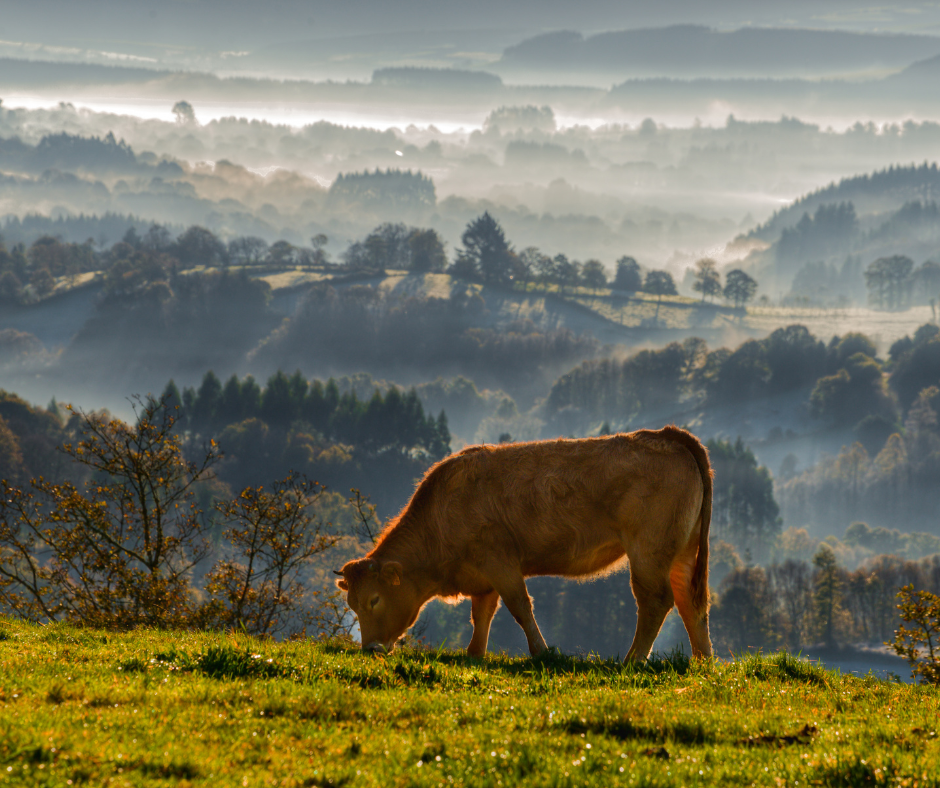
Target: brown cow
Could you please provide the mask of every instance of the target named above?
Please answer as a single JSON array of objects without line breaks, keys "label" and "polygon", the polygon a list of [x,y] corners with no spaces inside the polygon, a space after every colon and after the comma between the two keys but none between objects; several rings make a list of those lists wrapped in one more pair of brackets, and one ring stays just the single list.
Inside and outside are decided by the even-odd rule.
[{"label": "brown cow", "polygon": [[486,650],[490,625],[501,598],[525,633],[532,655],[547,648],[534,617],[524,578],[541,574],[585,579],[609,572],[629,561],[631,582],[638,609],[637,629],[626,659],[646,659],[667,614],[676,604],[688,633],[694,657],[712,654],[708,628],[708,540],[712,500],[712,474],[706,449],[690,432],[669,425],[658,431],[646,430],[604,437],[469,447],[437,463],[426,474],[406,507],[383,531],[374,549],[364,558],[346,563],[337,582],[359,620],[364,651],[388,651],[415,621],[424,605],[434,597],[471,597],[473,632],[467,653],[480,657]]}]

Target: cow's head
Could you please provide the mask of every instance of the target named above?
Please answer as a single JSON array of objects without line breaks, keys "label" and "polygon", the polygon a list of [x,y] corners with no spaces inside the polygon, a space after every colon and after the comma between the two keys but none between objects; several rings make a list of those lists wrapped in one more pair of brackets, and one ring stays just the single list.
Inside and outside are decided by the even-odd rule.
[{"label": "cow's head", "polygon": [[404,575],[402,564],[392,561],[383,563],[373,559],[364,558],[347,563],[341,570],[342,577],[337,580],[337,586],[347,594],[347,603],[358,617],[361,634],[362,650],[372,652],[387,652],[415,622],[420,612],[422,605],[415,587]]}]

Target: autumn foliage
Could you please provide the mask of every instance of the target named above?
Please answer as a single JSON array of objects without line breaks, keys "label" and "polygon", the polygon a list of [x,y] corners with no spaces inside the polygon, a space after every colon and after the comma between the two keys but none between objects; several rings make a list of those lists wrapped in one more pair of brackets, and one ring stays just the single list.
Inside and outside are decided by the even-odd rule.
[{"label": "autumn foliage", "polygon": [[150,398],[135,403],[136,424],[130,425],[106,415],[76,411],[82,438],[60,448],[84,473],[85,481],[53,483],[39,476],[21,487],[0,481],[0,607],[34,622],[60,620],[113,629],[149,626],[170,628],[235,627],[257,634],[281,634],[313,628],[334,633],[344,627],[340,609],[329,597],[319,598],[311,586],[310,561],[338,541],[311,512],[323,491],[319,484],[291,475],[271,488],[248,488],[233,501],[213,501],[221,489],[213,484],[213,467],[222,457],[213,441],[194,460],[185,456],[180,436],[174,430],[175,414],[161,402]]},{"label": "autumn foliage", "polygon": [[898,608],[902,622],[896,631],[894,639],[887,644],[899,655],[907,659],[911,666],[913,676],[923,682],[940,686],[940,597],[926,590],[915,590],[913,585],[907,585],[898,590]]}]

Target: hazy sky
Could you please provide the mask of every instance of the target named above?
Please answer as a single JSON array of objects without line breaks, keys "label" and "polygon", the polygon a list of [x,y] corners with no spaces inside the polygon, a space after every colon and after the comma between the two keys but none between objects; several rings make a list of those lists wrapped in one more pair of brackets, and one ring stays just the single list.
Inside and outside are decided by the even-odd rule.
[{"label": "hazy sky", "polygon": [[663,0],[654,4],[644,0],[543,0],[523,2],[500,0],[342,0],[85,0],[3,0],[1,39],[69,46],[105,45],[118,51],[146,44],[190,46],[227,42],[235,48],[279,41],[377,32],[499,29],[524,36],[547,30],[565,28],[587,32],[695,22],[727,29],[747,25],[788,25],[902,32],[940,33],[940,3],[914,1],[903,5],[875,5],[849,0],[758,2],[747,0]]}]

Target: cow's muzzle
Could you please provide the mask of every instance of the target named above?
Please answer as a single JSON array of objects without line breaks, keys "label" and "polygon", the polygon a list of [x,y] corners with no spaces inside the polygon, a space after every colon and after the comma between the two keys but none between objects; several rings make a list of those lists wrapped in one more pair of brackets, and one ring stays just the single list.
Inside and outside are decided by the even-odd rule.
[{"label": "cow's muzzle", "polygon": [[388,650],[382,643],[374,641],[362,646],[362,651],[371,654],[387,654]]}]

